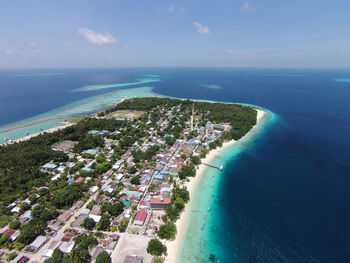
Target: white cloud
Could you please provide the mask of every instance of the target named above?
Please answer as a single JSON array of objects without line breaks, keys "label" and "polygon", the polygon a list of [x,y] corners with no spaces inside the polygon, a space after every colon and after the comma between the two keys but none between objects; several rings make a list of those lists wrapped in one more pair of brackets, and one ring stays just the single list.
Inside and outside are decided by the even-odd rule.
[{"label": "white cloud", "polygon": [[245,12],[250,12],[250,13],[255,11],[255,9],[253,5],[249,2],[244,2],[243,7],[242,5],[242,10]]},{"label": "white cloud", "polygon": [[111,34],[107,32],[104,34],[100,34],[96,33],[93,31],[86,28],[79,28],[78,30],[78,34],[82,36],[91,43],[97,45],[114,43],[118,41],[118,39],[115,39]]},{"label": "white cloud", "polygon": [[174,12],[175,10],[175,8],[173,4],[170,4],[168,8],[168,12]]},{"label": "white cloud", "polygon": [[226,49],[224,52],[229,55],[233,55],[233,50],[229,49]]},{"label": "white cloud", "polygon": [[193,26],[194,25],[197,29],[197,32],[200,34],[209,34],[211,33],[210,29],[206,26],[201,24],[198,22],[194,22]]}]

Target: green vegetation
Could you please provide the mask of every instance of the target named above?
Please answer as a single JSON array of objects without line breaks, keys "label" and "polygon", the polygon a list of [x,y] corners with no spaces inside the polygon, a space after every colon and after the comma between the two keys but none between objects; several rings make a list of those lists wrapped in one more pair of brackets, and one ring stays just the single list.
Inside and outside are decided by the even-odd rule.
[{"label": "green vegetation", "polygon": [[166,223],[162,225],[159,227],[158,236],[162,239],[173,240],[175,237],[177,232],[175,224],[171,222],[166,222]]},{"label": "green vegetation", "polygon": [[130,181],[131,183],[136,185],[140,185],[140,176],[138,175],[133,177],[132,177]]},{"label": "green vegetation", "polygon": [[21,225],[20,221],[16,219],[17,220],[12,221],[9,225],[10,230],[11,229],[15,229],[14,230],[18,229]]},{"label": "green vegetation", "polygon": [[79,141],[74,147],[74,151],[78,153],[91,148],[104,147],[104,140],[99,136],[88,135],[88,131],[95,129],[100,130],[104,129],[114,131],[125,125],[113,119],[103,119],[85,118],[74,125],[52,133],[45,133],[25,141],[4,146],[0,146],[0,156],[2,157],[0,161],[0,201],[7,205],[19,197],[24,195],[34,187],[39,187],[46,183],[51,175],[40,170],[41,166],[50,161],[59,162],[63,162],[68,160],[68,156],[62,152],[51,150],[52,145],[65,140]]},{"label": "green vegetation", "polygon": [[172,195],[171,198],[173,201],[172,205],[168,206],[166,209],[166,213],[163,217],[163,220],[166,221],[169,219],[170,221],[175,222],[178,218],[183,209],[184,209],[185,205],[190,199],[188,190],[185,188],[181,188],[177,186],[175,186],[172,191]]},{"label": "green vegetation", "polygon": [[184,165],[182,166],[178,174],[179,178],[182,179],[186,179],[188,177],[194,177],[196,174],[196,168],[194,164],[192,163],[188,163],[190,164]]},{"label": "green vegetation", "polygon": [[99,230],[105,231],[109,231],[110,220],[110,216],[107,214],[103,214],[101,217],[101,218],[98,224],[97,225],[96,229]]},{"label": "green vegetation", "polygon": [[91,230],[95,228],[95,224],[96,225],[94,220],[90,218],[86,217],[88,218],[85,218],[82,224],[82,228],[83,227],[88,230]]},{"label": "green vegetation", "polygon": [[129,220],[128,219],[124,219],[119,223],[118,230],[121,232],[125,232],[127,227],[129,223]]},{"label": "green vegetation", "polygon": [[151,239],[148,243],[147,249],[147,253],[152,255],[155,256],[162,256],[163,254],[166,255],[167,253],[167,248],[162,242],[157,239]]},{"label": "green vegetation", "polygon": [[111,258],[109,254],[105,251],[101,251],[103,252],[99,253],[97,257],[95,262],[98,263],[111,263]]}]

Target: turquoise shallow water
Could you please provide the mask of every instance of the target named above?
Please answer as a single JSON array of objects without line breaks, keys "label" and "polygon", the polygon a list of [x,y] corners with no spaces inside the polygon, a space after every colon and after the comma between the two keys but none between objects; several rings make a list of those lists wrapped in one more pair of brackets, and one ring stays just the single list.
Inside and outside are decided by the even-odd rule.
[{"label": "turquoise shallow water", "polygon": [[86,98],[56,109],[13,124],[0,127],[0,144],[4,144],[6,138],[13,140],[24,137],[28,133],[32,134],[40,132],[40,128],[45,130],[62,125],[57,121],[69,119],[69,118],[82,116],[103,110],[114,105],[123,99],[128,98],[140,97],[161,96],[158,94],[153,92],[153,87],[140,87],[138,88],[132,88],[123,90],[119,90],[92,97]]},{"label": "turquoise shallow water", "polygon": [[350,78],[340,78],[338,79],[334,79],[334,81],[339,82],[341,82],[350,83]]},{"label": "turquoise shallow water", "polygon": [[0,134],[0,144],[5,143],[7,139],[11,140],[15,140],[19,138],[26,137],[24,136],[35,134],[39,132],[44,131],[51,128],[60,126],[61,125],[59,122],[55,121],[42,121],[44,122],[37,123],[13,130],[1,133]]},{"label": "turquoise shallow water", "polygon": [[[211,168],[207,168],[196,188],[194,195],[191,196],[190,211],[190,218],[186,228],[186,233],[182,241],[178,262],[208,262],[210,254],[214,254],[217,261],[227,256],[221,248],[221,244],[216,242],[218,236],[223,229],[222,225],[229,223],[221,220],[219,211],[220,203],[218,203],[217,195],[219,194],[220,184],[225,184],[225,179],[222,172],[216,169]],[[268,126],[277,120],[277,116],[268,110],[267,112],[257,127],[246,136],[235,144],[224,150],[211,161],[211,164],[219,166],[222,165],[225,170],[225,165],[234,162],[236,157],[250,147],[258,136],[262,136],[267,130]]]},{"label": "turquoise shallow water", "polygon": [[306,77],[309,75],[305,74],[289,74],[283,73],[285,74],[273,73],[265,73],[261,74],[257,74],[261,76],[272,77]]},{"label": "turquoise shallow water", "polygon": [[212,89],[221,89],[223,88],[218,85],[214,84],[200,84],[200,86],[205,88]]},{"label": "turquoise shallow water", "polygon": [[89,85],[76,89],[72,90],[72,92],[83,92],[101,90],[106,89],[119,88],[132,86],[148,84],[149,83],[157,82],[161,81],[161,79],[157,77],[155,77],[156,75],[155,76],[146,78],[137,79],[133,82],[123,83],[110,84],[98,85]]}]

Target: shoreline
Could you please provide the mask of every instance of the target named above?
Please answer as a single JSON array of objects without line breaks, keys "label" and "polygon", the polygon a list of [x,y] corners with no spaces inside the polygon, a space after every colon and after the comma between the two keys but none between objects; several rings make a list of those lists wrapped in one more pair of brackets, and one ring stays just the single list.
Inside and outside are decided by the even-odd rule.
[{"label": "shoreline", "polygon": [[17,143],[23,141],[25,141],[42,134],[47,133],[52,133],[68,127],[76,124],[64,121],[59,121],[60,125],[61,123],[62,125],[51,128],[37,133],[31,134],[27,136],[22,137],[14,140],[11,140],[5,143],[1,144],[0,145],[1,146],[5,146],[10,144]]},{"label": "shoreline", "polygon": [[[187,229],[189,221],[190,216],[190,212],[196,188],[201,179],[209,167],[200,163],[196,173],[196,177],[190,178],[190,181],[185,183],[184,186],[186,186],[190,194],[190,202],[186,205],[184,210],[181,214],[179,219],[176,221],[177,233],[175,240],[169,241],[164,242],[167,247],[168,254],[164,262],[171,263],[177,263],[179,256],[181,252],[181,245]],[[256,108],[257,112],[257,122],[255,126],[243,137],[239,141],[233,140],[223,143],[222,147],[215,149],[211,150],[203,160],[202,158],[200,162],[209,163],[218,155],[226,149],[230,147],[247,136],[251,131],[255,129],[261,120],[265,116],[266,112],[260,109]]]}]

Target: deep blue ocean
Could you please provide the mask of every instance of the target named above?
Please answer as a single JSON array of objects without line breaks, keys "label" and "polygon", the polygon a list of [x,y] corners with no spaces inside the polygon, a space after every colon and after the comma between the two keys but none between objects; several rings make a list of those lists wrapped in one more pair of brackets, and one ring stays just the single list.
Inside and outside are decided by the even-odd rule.
[{"label": "deep blue ocean", "polygon": [[[222,257],[219,262],[237,262],[241,263],[266,262],[327,262],[334,263],[350,262],[350,83],[350,69],[230,69],[182,68],[148,69],[31,70],[0,70],[0,126],[5,125],[44,113],[73,102],[115,90],[146,86],[142,84],[105,89],[97,89],[81,92],[71,92],[87,85],[96,85],[122,83],[131,83],[138,79],[151,74],[160,80],[148,83],[155,93],[168,96],[253,104],[270,110],[277,116],[275,121],[246,149],[226,164],[218,190],[216,200],[220,208],[218,219],[222,224],[218,225],[215,240],[209,241],[220,245]],[[216,251],[210,251],[201,258],[208,259],[208,254]]]}]

